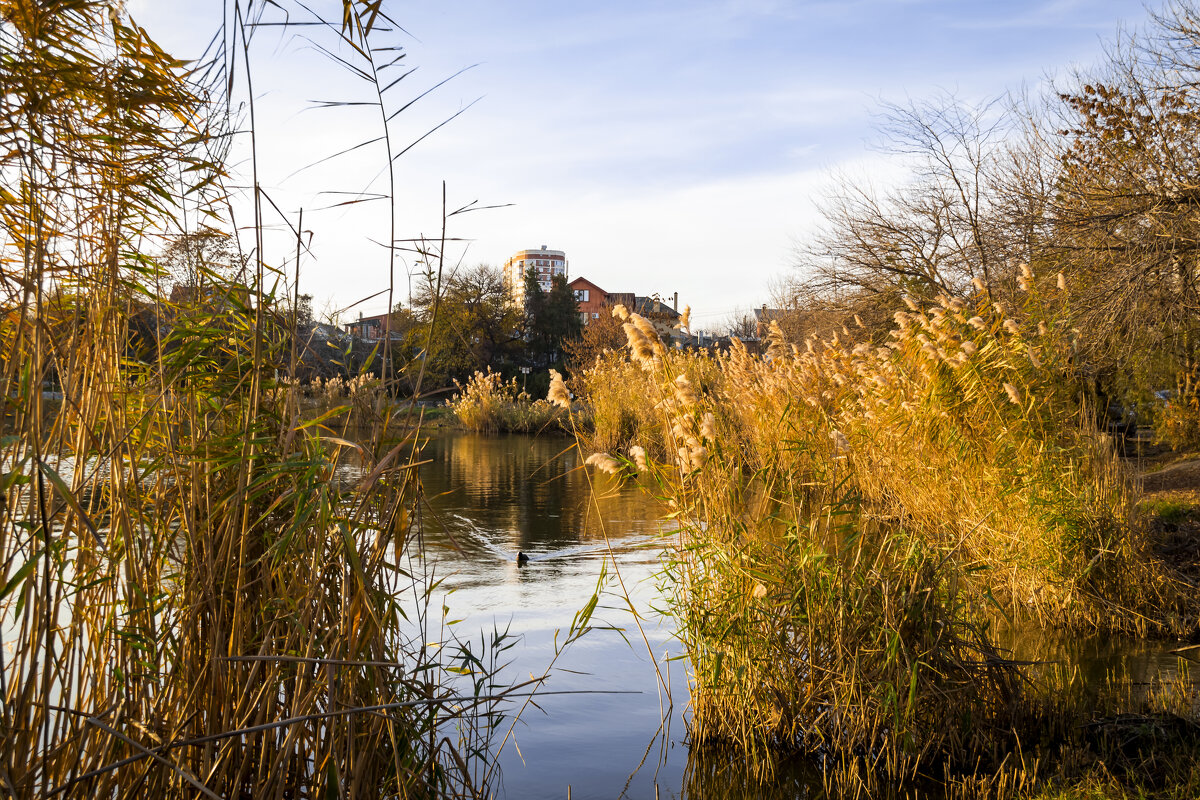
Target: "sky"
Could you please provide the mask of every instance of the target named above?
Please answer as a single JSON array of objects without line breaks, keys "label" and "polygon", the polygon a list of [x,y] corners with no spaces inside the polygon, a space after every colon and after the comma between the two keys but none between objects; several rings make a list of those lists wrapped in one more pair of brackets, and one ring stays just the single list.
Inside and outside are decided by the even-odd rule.
[{"label": "sky", "polygon": [[[837,173],[855,175],[882,187],[904,179],[903,166],[877,146],[880,103],[927,99],[948,91],[970,102],[1001,96],[1101,62],[1106,41],[1147,21],[1146,7],[1132,0],[653,0],[588,3],[536,0],[414,0],[384,5],[403,30],[383,31],[376,44],[404,47],[403,69],[417,68],[387,92],[389,110],[415,100],[390,126],[394,152],[414,145],[395,161],[395,238],[440,237],[443,181],[450,210],[470,204],[498,207],[453,216],[448,223],[447,265],[502,264],[516,250],[543,246],[566,251],[571,278],[583,276],[609,291],[673,296],[693,308],[694,328],[717,327],[730,316],[770,301],[770,282],[794,272],[793,251],[821,226],[819,210]],[[380,136],[379,110],[366,105],[321,108],[319,101],[369,102],[375,89],[319,53],[309,40],[330,43],[318,27],[258,28],[250,47],[259,183],[294,226],[301,207],[312,244],[300,264],[301,291],[313,294],[317,310],[341,311],[341,321],[387,309],[389,216],[386,200],[329,208],[356,192],[387,193],[387,153],[381,140],[325,162],[333,154]],[[130,13],[161,45],[180,58],[197,57],[221,21],[220,0],[129,0]],[[420,269],[412,253],[396,252],[394,300],[407,300],[409,272]],[[269,241],[264,258],[283,265],[295,247],[281,236]],[[310,6],[336,14],[334,0],[315,0]],[[298,4],[291,6],[293,20],[311,19]],[[248,171],[245,146],[235,167]]]}]

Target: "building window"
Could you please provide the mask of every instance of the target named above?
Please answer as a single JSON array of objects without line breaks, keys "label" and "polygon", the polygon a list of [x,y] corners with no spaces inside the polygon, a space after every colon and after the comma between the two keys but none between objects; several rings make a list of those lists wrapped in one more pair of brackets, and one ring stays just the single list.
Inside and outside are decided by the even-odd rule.
[{"label": "building window", "polygon": [[585,290],[575,290],[575,298],[577,302],[589,302],[589,290],[583,289]]},{"label": "building window", "polygon": [[591,316],[593,320],[594,319],[598,319],[599,317],[599,313],[595,312],[593,312]]}]

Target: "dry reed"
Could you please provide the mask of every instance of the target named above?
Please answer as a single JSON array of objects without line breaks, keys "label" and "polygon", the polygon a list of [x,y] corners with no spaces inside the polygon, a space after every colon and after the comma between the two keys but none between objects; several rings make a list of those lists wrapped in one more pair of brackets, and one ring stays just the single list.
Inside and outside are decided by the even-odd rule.
[{"label": "dry reed", "polygon": [[550,400],[535,400],[519,389],[515,377],[506,382],[490,369],[486,372],[475,372],[465,386],[455,381],[458,391],[449,402],[449,406],[461,424],[471,430],[484,433],[505,432],[536,433],[551,430],[560,432],[566,430],[567,420],[566,410],[570,408],[570,402],[560,376],[553,371]]},{"label": "dry reed", "polygon": [[[0,793],[14,797],[325,797],[414,796],[474,792],[495,706],[479,676],[458,699],[445,671],[487,672],[488,657],[449,646],[440,657],[425,642],[442,636],[427,582],[414,564],[416,476],[407,457],[415,431],[386,414],[354,443],[330,429],[337,416],[305,421],[298,415],[298,389],[275,376],[295,374],[288,301],[271,293],[285,276],[264,262],[259,218],[250,269],[232,278],[207,264],[193,265],[200,283],[187,301],[172,304],[158,293],[166,275],[155,261],[155,244],[182,222],[181,200],[222,214],[224,107],[204,86],[226,86],[221,67],[189,73],[110,3],[97,0],[3,0],[0,4],[0,177],[0,344],[0,471],[0,597],[4,647],[0,654]],[[347,3],[344,36],[363,43],[375,16],[366,5]],[[247,47],[248,22],[237,8],[226,41]]]},{"label": "dry reed", "polygon": [[[1151,540],[1132,515],[1133,486],[1108,443],[1096,431],[1071,375],[1071,334],[1048,312],[1038,327],[1028,330],[987,302],[945,298],[927,308],[910,299],[886,342],[853,341],[850,332],[791,346],[774,325],[762,358],[735,343],[729,355],[711,359],[667,352],[644,335],[634,314],[627,320],[630,360],[601,360],[583,382],[584,402],[610,420],[637,413],[638,426],[596,426],[596,443],[614,454],[627,435],[657,456],[648,467],[679,526],[678,541],[666,560],[664,582],[691,664],[695,740],[729,742],[759,757],[783,747],[815,754],[868,754],[884,775],[902,777],[933,756],[962,764],[1011,741],[1018,720],[1034,706],[1018,669],[993,645],[988,619],[998,614],[1025,615],[1044,625],[1172,633],[1195,625],[1198,598],[1152,554]],[[631,467],[641,469],[645,452],[629,450]]]}]

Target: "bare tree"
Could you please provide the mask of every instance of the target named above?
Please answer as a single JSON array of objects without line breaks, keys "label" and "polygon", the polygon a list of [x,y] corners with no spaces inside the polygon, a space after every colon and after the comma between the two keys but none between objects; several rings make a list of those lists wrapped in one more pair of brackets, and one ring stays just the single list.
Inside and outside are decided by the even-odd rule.
[{"label": "bare tree", "polygon": [[732,312],[718,327],[725,331],[725,335],[734,337],[744,340],[754,340],[758,338],[758,323],[753,313],[739,309]]},{"label": "bare tree", "polygon": [[881,341],[893,325],[893,314],[903,303],[900,291],[883,288],[877,291],[868,292],[856,287],[818,287],[811,283],[783,278],[772,283],[771,289],[774,317],[788,341],[798,344],[813,336],[828,338],[847,329],[854,329],[857,335]]},{"label": "bare tree", "polygon": [[1031,221],[1030,200],[1037,206],[1040,175],[1026,176],[1017,168],[1031,164],[1014,142],[1017,116],[996,101],[971,106],[945,94],[930,101],[886,105],[879,119],[884,151],[909,162],[912,171],[909,182],[883,193],[843,177],[825,208],[826,232],[808,245],[798,248],[796,261],[810,292],[826,299],[851,296],[860,307],[874,295],[890,304],[898,293],[924,297],[969,292],[974,281],[993,293],[1008,294],[1015,288],[1016,266],[1032,257],[1038,234]]},{"label": "bare tree", "polygon": [[217,229],[205,226],[196,231],[179,235],[171,239],[159,260],[164,269],[164,277],[176,286],[197,287],[216,282],[230,281],[241,282],[245,280],[247,257],[239,252],[234,238]]},{"label": "bare tree", "polygon": [[1155,18],[1151,29],[1114,44],[1104,69],[1078,77],[1076,88],[1060,93],[1061,167],[1051,210],[1054,226],[1053,248],[1072,287],[1072,312],[1091,360],[1102,370],[1126,372],[1141,369],[1148,358],[1170,357],[1191,391],[1200,361],[1197,344],[1200,335],[1200,93],[1200,16],[1192,2],[1175,2]]}]

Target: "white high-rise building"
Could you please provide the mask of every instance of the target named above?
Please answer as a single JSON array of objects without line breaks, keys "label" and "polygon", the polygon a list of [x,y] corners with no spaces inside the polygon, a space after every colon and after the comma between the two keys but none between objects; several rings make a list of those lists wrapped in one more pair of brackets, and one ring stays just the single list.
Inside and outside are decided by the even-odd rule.
[{"label": "white high-rise building", "polygon": [[567,276],[568,263],[564,251],[547,249],[544,244],[540,249],[531,249],[518,251],[504,264],[504,273],[506,288],[510,301],[519,308],[523,309],[525,302],[525,275],[532,268],[536,273],[539,285],[543,292],[549,292],[553,276],[558,275]]}]

